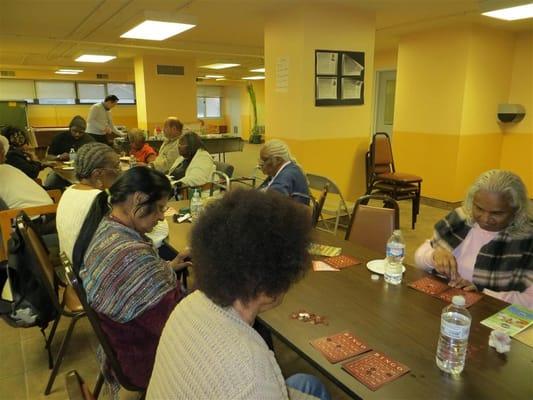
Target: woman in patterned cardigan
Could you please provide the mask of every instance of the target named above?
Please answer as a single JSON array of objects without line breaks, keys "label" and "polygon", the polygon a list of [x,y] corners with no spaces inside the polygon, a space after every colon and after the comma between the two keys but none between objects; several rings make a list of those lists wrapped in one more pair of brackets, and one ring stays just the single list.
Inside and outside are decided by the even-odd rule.
[{"label": "woman in patterned cardigan", "polygon": [[89,303],[99,316],[102,328],[106,334],[124,373],[134,385],[146,389],[153,365],[156,349],[162,329],[170,313],[184,295],[174,272],[184,268],[190,263],[184,263],[181,255],[170,261],[161,260],[150,239],[145,236],[163,219],[171,189],[170,182],[162,173],[146,167],[135,167],[121,175],[109,189],[100,193],[95,199],[81,230],[74,249],[74,266],[79,272]]},{"label": "woman in patterned cardigan", "polygon": [[517,303],[533,309],[533,214],[525,185],[519,177],[511,172],[500,170],[491,170],[482,174],[470,188],[463,206],[453,211],[435,225],[434,235],[431,241],[426,241],[417,251],[415,255],[416,264],[421,268],[433,269],[450,279],[449,285],[466,290],[477,290],[510,303]]}]

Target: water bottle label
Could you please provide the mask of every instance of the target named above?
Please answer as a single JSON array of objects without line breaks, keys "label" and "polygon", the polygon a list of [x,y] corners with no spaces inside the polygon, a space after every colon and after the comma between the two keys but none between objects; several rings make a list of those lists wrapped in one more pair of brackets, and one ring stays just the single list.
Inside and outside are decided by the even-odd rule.
[{"label": "water bottle label", "polygon": [[446,336],[453,339],[464,340],[468,338],[470,326],[457,325],[457,324],[446,321],[443,319],[441,319],[441,333]]},{"label": "water bottle label", "polygon": [[394,247],[388,246],[387,249],[387,256],[392,257],[404,257],[405,247]]}]

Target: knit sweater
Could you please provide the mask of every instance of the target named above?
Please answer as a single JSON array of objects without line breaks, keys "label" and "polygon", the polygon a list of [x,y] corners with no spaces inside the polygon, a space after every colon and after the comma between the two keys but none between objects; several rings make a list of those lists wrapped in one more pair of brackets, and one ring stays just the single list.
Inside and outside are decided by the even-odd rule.
[{"label": "knit sweater", "polygon": [[218,306],[198,290],[187,297],[175,308],[165,326],[158,346],[155,363],[147,393],[147,399],[190,399],[201,400],[224,399],[314,399],[316,398],[287,387],[274,356],[258,333],[240,317],[232,307],[224,308]]}]

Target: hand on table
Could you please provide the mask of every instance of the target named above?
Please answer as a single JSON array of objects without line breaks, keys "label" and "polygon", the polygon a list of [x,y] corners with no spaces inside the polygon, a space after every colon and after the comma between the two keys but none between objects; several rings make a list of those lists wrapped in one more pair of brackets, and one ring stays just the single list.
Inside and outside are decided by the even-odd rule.
[{"label": "hand on table", "polygon": [[107,125],[104,129],[104,133],[106,134],[110,134],[112,133],[112,129],[108,126]]},{"label": "hand on table", "polygon": [[71,158],[70,157],[69,153],[65,153],[67,152],[60,154],[56,158],[60,161],[67,161]]},{"label": "hand on table", "polygon": [[449,251],[445,249],[440,247],[435,247],[433,254],[433,261],[434,269],[439,273],[448,277],[451,281],[455,281],[459,277],[457,270],[457,263],[455,258],[453,254]]},{"label": "hand on table", "polygon": [[461,289],[465,291],[477,291],[477,287],[471,282],[459,276],[458,277],[458,278],[454,280],[450,280],[448,283],[449,286],[454,288]]}]

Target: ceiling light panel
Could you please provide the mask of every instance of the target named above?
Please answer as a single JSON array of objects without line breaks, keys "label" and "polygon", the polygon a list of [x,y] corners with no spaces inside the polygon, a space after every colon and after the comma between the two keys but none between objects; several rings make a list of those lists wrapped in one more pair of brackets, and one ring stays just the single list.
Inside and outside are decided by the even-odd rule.
[{"label": "ceiling light panel", "polygon": [[116,56],[106,55],[85,54],[80,56],[74,61],[81,62],[102,63],[104,63],[116,58]]},{"label": "ceiling light panel", "polygon": [[214,63],[216,64],[204,65],[206,66],[201,66],[201,68],[215,69],[216,70],[234,67],[238,66],[241,64],[227,63]]},{"label": "ceiling light panel", "polygon": [[150,40],[161,41],[193,28],[197,25],[182,23],[150,20],[146,20],[119,37],[124,38]]},{"label": "ceiling light panel", "polygon": [[507,8],[486,12],[482,14],[486,16],[503,20],[511,21],[523,19],[532,18],[533,16],[533,3],[529,4]]},{"label": "ceiling light panel", "polygon": [[224,75],[205,75],[205,78],[214,79],[220,78],[224,78]]},{"label": "ceiling light panel", "polygon": [[265,73],[265,69],[264,67],[262,68],[251,69],[250,72]]},{"label": "ceiling light panel", "polygon": [[249,77],[244,77],[241,79],[248,80],[262,80],[266,78],[263,76],[247,76]]}]

